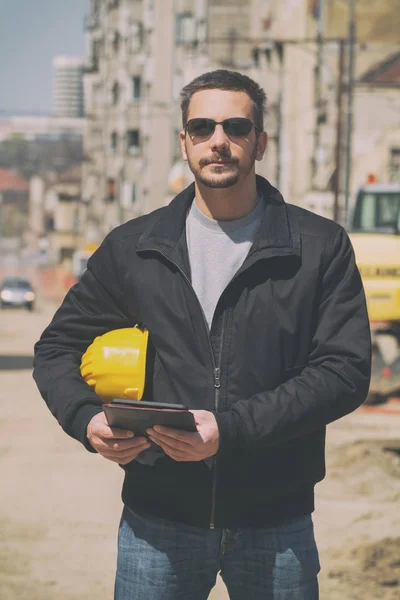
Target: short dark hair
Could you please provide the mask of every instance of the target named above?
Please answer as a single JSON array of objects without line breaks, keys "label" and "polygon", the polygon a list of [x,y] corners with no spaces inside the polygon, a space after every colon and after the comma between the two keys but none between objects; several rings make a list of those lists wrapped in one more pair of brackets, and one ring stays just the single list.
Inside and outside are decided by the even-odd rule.
[{"label": "short dark hair", "polygon": [[245,92],[254,103],[255,125],[259,130],[263,130],[264,113],[266,102],[266,95],[264,90],[253,80],[249,77],[239,72],[222,69],[204,73],[193,80],[182,88],[180,95],[183,127],[186,127],[189,106],[192,96],[197,92],[210,89],[216,89]]}]

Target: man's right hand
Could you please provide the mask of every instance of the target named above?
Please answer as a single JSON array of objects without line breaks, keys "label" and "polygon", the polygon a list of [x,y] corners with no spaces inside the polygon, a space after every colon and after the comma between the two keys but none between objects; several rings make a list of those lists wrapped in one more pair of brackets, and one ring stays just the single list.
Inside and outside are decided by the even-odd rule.
[{"label": "man's right hand", "polygon": [[130,462],[134,459],[144,450],[150,447],[149,441],[144,437],[134,437],[133,432],[121,429],[114,429],[109,426],[104,412],[100,412],[93,417],[90,421],[87,428],[87,437],[90,443],[97,452],[105,458],[114,462],[124,465]]}]

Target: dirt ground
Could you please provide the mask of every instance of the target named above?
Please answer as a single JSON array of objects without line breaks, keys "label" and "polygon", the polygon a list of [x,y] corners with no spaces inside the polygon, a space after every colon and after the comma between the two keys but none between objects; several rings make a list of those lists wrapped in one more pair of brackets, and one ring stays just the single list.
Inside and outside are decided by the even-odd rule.
[{"label": "dirt ground", "polygon": [[[2,477],[0,497],[0,600],[94,600],[112,598],[116,551],[116,535],[121,509],[120,493],[122,470],[98,456],[90,455],[77,443],[64,434],[46,408],[35,387],[29,370],[18,370],[18,363],[4,369],[0,371],[0,466]],[[394,405],[393,412],[361,409],[328,427],[327,448],[327,477],[316,489],[315,529],[322,568],[320,578],[321,600],[394,600],[400,598],[400,412]],[[50,318],[55,305],[48,305],[32,314],[10,310],[0,312],[0,356],[31,354],[33,343]],[[219,580],[209,600],[227,600],[226,590]]]}]

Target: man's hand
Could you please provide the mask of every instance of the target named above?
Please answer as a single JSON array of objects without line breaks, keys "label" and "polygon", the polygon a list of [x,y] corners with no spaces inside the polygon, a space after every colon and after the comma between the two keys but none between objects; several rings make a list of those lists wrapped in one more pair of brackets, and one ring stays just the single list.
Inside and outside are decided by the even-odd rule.
[{"label": "man's hand", "polygon": [[156,426],[147,430],[150,439],[162,448],[167,455],[177,461],[199,461],[209,457],[215,455],[218,450],[219,444],[219,433],[217,423],[212,412],[201,410],[190,411],[194,416],[197,429],[196,433],[188,432],[162,426]]},{"label": "man's hand", "polygon": [[130,462],[134,459],[144,450],[150,447],[150,444],[145,437],[139,437],[135,438],[133,432],[127,430],[112,428],[108,425],[104,412],[101,412],[94,416],[90,421],[87,428],[87,438],[95,450],[105,458],[114,462],[124,465]]}]

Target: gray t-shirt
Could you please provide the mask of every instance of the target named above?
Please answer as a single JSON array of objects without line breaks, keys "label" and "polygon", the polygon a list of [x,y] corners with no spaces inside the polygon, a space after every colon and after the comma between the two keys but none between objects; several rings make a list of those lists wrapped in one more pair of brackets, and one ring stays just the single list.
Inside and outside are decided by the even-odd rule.
[{"label": "gray t-shirt", "polygon": [[264,209],[264,203],[261,197],[256,206],[250,213],[239,219],[220,221],[212,219],[201,212],[194,200],[186,218],[186,233],[191,273],[192,285],[197,295],[204,312],[210,328],[217,303],[222,293],[244,261],[249,251],[261,222]]}]

